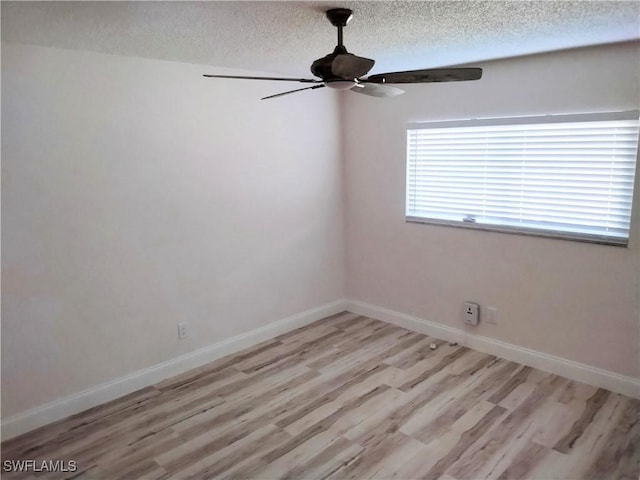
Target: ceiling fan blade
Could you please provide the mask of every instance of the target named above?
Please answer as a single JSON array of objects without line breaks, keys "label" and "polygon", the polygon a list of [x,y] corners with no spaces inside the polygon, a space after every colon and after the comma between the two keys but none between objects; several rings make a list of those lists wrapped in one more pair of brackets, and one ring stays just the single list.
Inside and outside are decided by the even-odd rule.
[{"label": "ceiling fan blade", "polygon": [[346,79],[352,79],[360,77],[368,73],[375,64],[374,60],[347,53],[336,55],[331,64],[331,71],[335,76]]},{"label": "ceiling fan blade", "polygon": [[362,94],[380,98],[387,98],[392,97],[403,94],[405,91],[399,88],[388,85],[383,85],[371,83],[365,84],[359,84],[350,89],[351,91]]},{"label": "ceiling fan blade", "polygon": [[261,100],[269,99],[278,97],[305,90],[308,90],[322,88],[326,86],[323,84],[318,84],[320,85],[316,85],[309,87],[307,87],[276,94],[261,98]]},{"label": "ceiling fan blade", "polygon": [[385,73],[373,75],[365,79],[361,79],[360,82],[383,83],[423,83],[440,82],[477,80],[482,77],[482,68],[449,68],[447,69],[428,69],[409,71]]},{"label": "ceiling fan blade", "polygon": [[275,77],[264,77],[244,76],[222,75],[218,75],[204,74],[203,77],[214,78],[239,79],[256,80],[282,81],[287,81],[307,83],[318,83],[322,82],[321,80],[311,79],[297,78]]}]

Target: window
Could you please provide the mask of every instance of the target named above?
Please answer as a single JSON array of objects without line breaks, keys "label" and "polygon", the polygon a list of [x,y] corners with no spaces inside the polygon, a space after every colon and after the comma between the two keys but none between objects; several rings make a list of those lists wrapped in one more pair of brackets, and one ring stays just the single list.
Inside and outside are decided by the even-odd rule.
[{"label": "window", "polygon": [[411,124],[407,131],[407,176],[406,209],[407,221],[441,224],[507,232],[539,235],[617,245],[627,245],[632,204],[634,176],[638,147],[638,111],[624,113],[548,116]]}]

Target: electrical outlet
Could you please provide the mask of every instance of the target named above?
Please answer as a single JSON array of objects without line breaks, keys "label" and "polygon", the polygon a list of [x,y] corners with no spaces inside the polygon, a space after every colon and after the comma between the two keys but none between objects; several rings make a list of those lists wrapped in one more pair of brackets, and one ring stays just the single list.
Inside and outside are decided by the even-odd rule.
[{"label": "electrical outlet", "polygon": [[487,307],[486,323],[495,325],[498,323],[497,320],[497,313],[498,311],[496,307]]},{"label": "electrical outlet", "polygon": [[183,322],[178,324],[178,337],[179,339],[183,339],[189,336],[189,331],[188,324],[187,322]]},{"label": "electrical outlet", "polygon": [[473,325],[477,325],[479,320],[479,305],[475,303],[471,302],[463,302],[463,320],[466,324]]}]

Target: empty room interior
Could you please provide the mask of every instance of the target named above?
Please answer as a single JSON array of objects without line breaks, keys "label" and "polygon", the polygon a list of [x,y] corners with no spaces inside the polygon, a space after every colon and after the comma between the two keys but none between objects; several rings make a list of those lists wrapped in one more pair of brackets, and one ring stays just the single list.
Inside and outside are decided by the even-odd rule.
[{"label": "empty room interior", "polygon": [[636,173],[640,101],[640,3],[633,1],[443,1],[1,2],[2,174],[1,473],[3,478],[174,479],[639,479],[640,473],[640,189]]}]

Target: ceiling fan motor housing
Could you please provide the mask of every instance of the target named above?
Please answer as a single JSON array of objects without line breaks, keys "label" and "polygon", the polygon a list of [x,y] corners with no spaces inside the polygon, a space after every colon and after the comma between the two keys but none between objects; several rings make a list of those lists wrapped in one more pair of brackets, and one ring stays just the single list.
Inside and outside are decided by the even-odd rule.
[{"label": "ceiling fan motor housing", "polygon": [[338,80],[343,80],[343,78],[335,75],[332,69],[333,60],[339,55],[348,53],[343,44],[342,37],[342,27],[346,26],[352,17],[352,10],[344,8],[336,8],[326,11],[326,16],[329,20],[338,30],[338,44],[332,53],[314,61],[311,66],[311,71],[315,76],[319,77],[325,81]]},{"label": "ceiling fan motor housing", "polygon": [[319,77],[330,86],[329,83],[338,83],[343,84],[347,81],[354,85],[357,78],[367,73],[371,68],[375,62],[372,60],[357,56],[349,53],[343,43],[343,28],[352,19],[352,10],[343,8],[329,9],[325,14],[329,20],[337,29],[338,36],[337,45],[332,53],[314,61],[311,66],[311,71],[315,76]]},{"label": "ceiling fan motor housing", "polygon": [[326,81],[333,80],[341,80],[342,78],[335,75],[332,70],[332,65],[335,58],[339,55],[348,53],[345,47],[341,45],[335,47],[333,52],[313,62],[310,69],[314,75],[321,78]]}]

